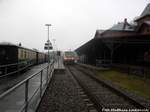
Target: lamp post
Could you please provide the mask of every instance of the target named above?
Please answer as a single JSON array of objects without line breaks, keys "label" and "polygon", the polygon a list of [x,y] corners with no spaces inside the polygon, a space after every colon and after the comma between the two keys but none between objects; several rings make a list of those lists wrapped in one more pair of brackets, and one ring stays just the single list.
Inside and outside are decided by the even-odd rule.
[{"label": "lamp post", "polygon": [[49,64],[50,60],[49,50],[52,49],[52,45],[49,39],[49,27],[53,25],[50,24],[46,24],[44,25],[48,27],[48,39],[46,44],[45,42],[45,46],[44,49],[47,50],[48,50],[48,62]]},{"label": "lamp post", "polygon": [[52,39],[53,41],[53,59],[55,62],[55,52],[56,54],[55,47],[55,43],[56,39]]}]

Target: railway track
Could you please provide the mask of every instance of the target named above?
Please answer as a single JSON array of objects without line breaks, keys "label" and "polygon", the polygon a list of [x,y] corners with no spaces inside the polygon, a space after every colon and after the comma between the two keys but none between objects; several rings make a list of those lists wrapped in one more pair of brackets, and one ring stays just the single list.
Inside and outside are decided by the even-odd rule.
[{"label": "railway track", "polygon": [[148,109],[145,109],[145,107],[137,102],[136,102],[124,95],[123,95],[119,92],[115,90],[111,87],[109,87],[102,83],[97,80],[98,79],[92,78],[86,74],[85,73],[85,72],[78,69],[74,66],[67,66],[70,72],[79,84],[83,90],[85,94],[89,97],[90,101],[92,101],[95,108],[98,112],[106,112],[104,111],[111,112],[116,112],[114,111],[121,112],[139,112],[137,111],[144,112],[148,112]]}]

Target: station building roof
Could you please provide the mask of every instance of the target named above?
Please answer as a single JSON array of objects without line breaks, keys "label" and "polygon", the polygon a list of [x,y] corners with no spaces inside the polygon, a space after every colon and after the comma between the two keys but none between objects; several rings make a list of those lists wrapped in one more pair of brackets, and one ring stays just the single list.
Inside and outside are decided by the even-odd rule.
[{"label": "station building roof", "polygon": [[143,12],[141,14],[136,20],[136,21],[146,16],[150,15],[150,2],[145,8]]},{"label": "station building roof", "polygon": [[127,19],[125,19],[124,22],[119,22],[119,23],[114,25],[110,28],[106,30],[97,30],[94,38],[109,38],[114,37],[125,36],[134,34],[135,30],[136,24],[129,24],[127,21]]},{"label": "station building roof", "polygon": [[123,22],[119,22],[119,23],[114,25],[109,29],[107,30],[118,31],[134,31],[134,26],[133,25],[129,25],[128,23],[128,25]]},{"label": "station building roof", "polygon": [[[134,43],[138,44],[139,43],[150,42],[149,34],[141,34],[137,32],[141,27],[144,23],[145,24],[149,26],[150,26],[150,21],[147,21],[149,20],[143,22],[143,24],[139,25],[137,22],[133,23],[132,24],[127,22],[127,19],[124,19],[124,21],[114,25],[110,28],[106,30],[96,30],[96,33],[94,39],[92,39],[83,45],[79,47],[76,51],[84,53],[83,52],[89,51],[89,48],[93,45],[91,44],[95,44],[95,41],[100,40],[102,40],[104,42],[103,40],[111,40],[113,42],[112,40],[114,40],[115,43],[116,41],[116,40],[120,42],[132,41],[129,43]],[[140,16],[137,20],[144,17],[148,15],[149,17],[150,15],[150,3],[149,3],[144,10]],[[123,41],[122,39],[126,40],[127,41]],[[137,41],[139,42],[136,42]]]}]

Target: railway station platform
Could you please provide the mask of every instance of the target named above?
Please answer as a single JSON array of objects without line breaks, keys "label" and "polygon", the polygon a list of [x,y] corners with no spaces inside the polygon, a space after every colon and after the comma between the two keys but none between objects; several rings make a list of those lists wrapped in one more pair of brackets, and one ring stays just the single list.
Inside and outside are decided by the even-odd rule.
[{"label": "railway station platform", "polygon": [[[13,86],[9,87],[2,87],[2,89],[8,88],[7,89],[7,90],[1,93],[0,96],[0,111],[5,112],[14,112],[25,111],[25,109],[29,110],[26,112],[35,112],[36,109],[48,85],[51,80],[52,76],[56,74],[54,73],[59,73],[65,70],[65,67],[63,63],[63,57],[61,56],[57,56],[56,55],[54,64],[50,64],[49,66],[49,68],[47,63],[32,67],[32,68],[21,76],[20,76],[17,78],[16,79],[14,75],[14,80],[9,79],[5,84],[10,81],[11,82],[7,84],[8,86],[13,84]],[[14,84],[12,83],[16,81],[18,81]],[[27,106],[26,104],[27,102]]]},{"label": "railway station platform", "polygon": [[[43,95],[52,76],[54,70],[54,66],[53,64],[48,65],[47,63],[39,65],[38,65],[31,68],[30,69],[29,71],[20,77],[18,78],[13,80],[14,82],[18,79],[18,80],[17,84],[15,84],[7,90],[4,92],[0,94],[0,112],[20,112],[24,111],[29,112],[35,112],[36,109]],[[10,80],[9,78],[10,82],[12,82],[11,78]],[[10,85],[11,85],[11,83],[7,84]],[[9,82],[8,80],[7,82]]]},{"label": "railway station platform", "polygon": [[29,68],[28,69],[26,72],[21,73],[21,75],[15,74],[11,75],[13,76],[5,77],[0,79],[0,94],[1,94],[6,91],[10,88],[12,87],[23,80],[27,78],[38,71],[40,71],[42,68],[47,66],[47,63],[43,63],[43,64],[36,65]]},{"label": "railway station platform", "polygon": [[63,63],[63,57],[61,56],[57,56],[55,57],[54,70],[57,71],[64,71],[65,69],[65,67]]}]

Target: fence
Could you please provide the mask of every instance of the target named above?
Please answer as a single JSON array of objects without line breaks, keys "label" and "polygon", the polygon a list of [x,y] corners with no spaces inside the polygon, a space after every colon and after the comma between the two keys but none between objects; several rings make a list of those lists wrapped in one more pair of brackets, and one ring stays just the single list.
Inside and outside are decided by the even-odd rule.
[{"label": "fence", "polygon": [[144,78],[150,78],[150,71],[149,67],[139,66],[133,65],[129,65],[117,64],[113,64],[113,68],[114,68],[123,72],[125,72],[129,74],[134,74]]},{"label": "fence", "polygon": [[21,66],[25,63],[23,62],[19,62],[21,63],[16,63],[4,65],[0,65],[0,78],[3,77],[8,76],[13,74],[18,73],[23,70],[27,68],[33,64],[29,63],[31,64],[27,64],[23,66]]},{"label": "fence", "polygon": [[53,62],[49,64],[41,70],[34,74],[33,74],[29,77],[24,80],[0,95],[0,111],[5,112],[28,112],[35,111],[38,105],[45,90],[48,84],[52,77],[54,70],[54,62]]},{"label": "fence", "polygon": [[105,59],[96,59],[96,66],[105,67],[107,67],[111,65],[111,60]]}]

